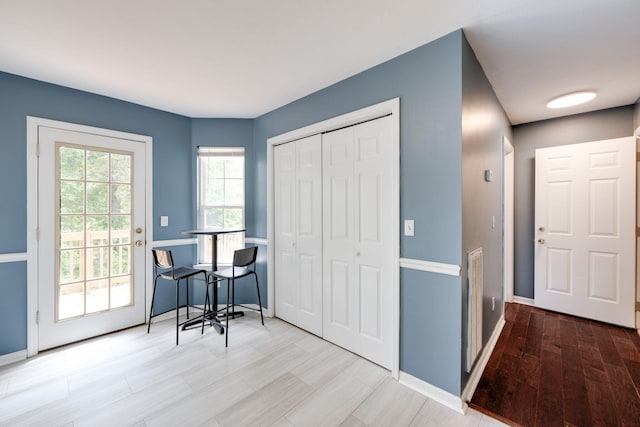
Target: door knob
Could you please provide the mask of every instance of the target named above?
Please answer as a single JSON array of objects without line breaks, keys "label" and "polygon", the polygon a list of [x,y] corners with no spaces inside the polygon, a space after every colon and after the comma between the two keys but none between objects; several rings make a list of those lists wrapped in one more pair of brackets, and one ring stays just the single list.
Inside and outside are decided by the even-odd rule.
[{"label": "door knob", "polygon": [[545,242],[545,240],[541,238],[536,241],[540,244],[544,244]]},{"label": "door knob", "polygon": [[135,242],[135,246],[138,247],[142,246],[143,244],[144,243],[140,240],[138,240]]}]

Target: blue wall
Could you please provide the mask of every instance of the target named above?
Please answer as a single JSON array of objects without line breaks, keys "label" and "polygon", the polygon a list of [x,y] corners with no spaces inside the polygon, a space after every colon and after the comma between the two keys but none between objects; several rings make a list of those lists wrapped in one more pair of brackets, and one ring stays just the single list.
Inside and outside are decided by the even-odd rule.
[{"label": "blue wall", "polygon": [[[184,238],[179,231],[193,227],[193,204],[191,188],[191,119],[114,99],[33,80],[5,73],[0,73],[0,164],[0,254],[26,252],[27,246],[26,236],[27,200],[26,180],[26,115],[146,135],[153,137],[154,240]],[[0,310],[0,323],[2,330],[0,337],[0,355],[26,349],[26,262],[0,264],[0,287],[3,291],[1,303],[11,310]],[[159,228],[159,215],[170,215],[169,227]]]},{"label": "blue wall", "polygon": [[[24,252],[26,248],[25,116],[30,115],[148,135],[154,138],[154,240],[185,238],[179,231],[196,225],[195,198],[195,154],[197,145],[244,146],[247,150],[247,174],[247,236],[266,238],[266,138],[397,97],[400,97],[401,219],[415,219],[415,237],[400,237],[401,257],[458,265],[462,265],[466,248],[463,244],[463,141],[484,141],[502,132],[503,123],[468,140],[463,139],[463,107],[470,106],[499,115],[498,103],[460,30],[253,120],[213,119],[192,119],[96,95],[0,73],[0,145],[6,155],[0,159],[0,169],[13,183],[1,182],[0,193],[6,201],[0,211],[1,253]],[[458,396],[466,380],[461,371],[464,297],[461,277],[401,269],[401,306],[400,366],[403,371]],[[7,303],[16,305],[18,319],[26,314],[24,263],[0,265],[17,284],[12,284]],[[8,336],[0,336],[0,355],[26,348],[25,320]],[[194,246],[173,247],[178,262],[187,263],[196,256]],[[261,247],[261,262],[258,268],[263,291],[262,298],[266,302],[266,248]],[[158,310],[170,307],[174,294],[165,286]],[[169,227],[159,228],[159,215],[169,215]],[[5,225],[14,218],[19,219],[10,228]],[[490,157],[493,162],[493,145],[489,142]]]},{"label": "blue wall", "polygon": [[0,355],[11,353],[26,349],[27,345],[27,330],[26,313],[27,303],[26,272],[27,262],[11,262],[9,263],[0,263],[0,291],[3,295],[0,299]]},{"label": "blue wall", "polygon": [[253,120],[249,119],[193,119],[191,127],[192,138],[191,145],[192,170],[195,171],[192,175],[193,201],[194,206],[193,223],[197,225],[197,214],[195,207],[197,200],[197,177],[195,172],[197,168],[197,146],[224,147],[245,147],[245,179],[247,183],[245,190],[245,225],[247,229],[246,236],[254,236],[253,225],[254,221],[253,210],[253,183],[255,178],[253,165],[254,161],[253,146]]},{"label": "blue wall", "polygon": [[[487,343],[503,312],[503,170],[503,136],[511,137],[511,125],[472,49],[465,39],[463,44],[462,115],[462,290],[462,335],[463,339],[462,352],[462,388],[469,378],[466,372],[468,282],[467,271],[467,254],[480,246],[483,250],[483,344]],[[484,170],[491,170],[493,174],[493,181],[487,183],[484,178]],[[495,309],[491,299],[495,297]]]},{"label": "blue wall", "polygon": [[[462,31],[458,31],[255,119],[254,134],[256,167],[255,200],[256,236],[266,237],[266,138],[400,96],[401,219],[415,219],[415,237],[401,237],[401,257],[461,265],[461,86],[462,78],[461,63]],[[412,304],[401,304],[401,370],[457,395],[460,391],[461,315],[460,278],[404,271],[401,275],[401,300]]]},{"label": "blue wall", "polygon": [[[266,140],[270,137],[400,96],[401,136],[401,218],[415,218],[416,237],[401,237],[401,256],[453,264],[460,264],[461,220],[461,45],[462,31],[458,31],[285,106],[256,119],[254,134],[255,153],[257,166],[255,189],[256,236],[266,237]],[[430,242],[447,242],[443,245]]]},{"label": "blue wall", "polygon": [[[197,198],[197,179],[195,171],[197,170],[197,146],[229,147],[245,147],[245,178],[246,182],[245,191],[245,215],[246,237],[255,237],[254,216],[254,201],[255,197],[253,184],[256,179],[255,169],[253,165],[255,161],[253,138],[254,120],[250,119],[192,119],[192,171],[193,205],[196,206]],[[257,296],[252,278],[236,282],[236,301],[242,301],[246,303],[258,303]],[[262,304],[265,308],[267,304],[267,281],[266,264],[267,250],[265,246],[260,246],[258,252],[257,270],[259,274],[262,300]],[[219,293],[220,303],[226,302],[226,290],[222,287]],[[197,224],[197,213],[194,208],[193,224]],[[250,243],[246,246],[254,245]]]}]

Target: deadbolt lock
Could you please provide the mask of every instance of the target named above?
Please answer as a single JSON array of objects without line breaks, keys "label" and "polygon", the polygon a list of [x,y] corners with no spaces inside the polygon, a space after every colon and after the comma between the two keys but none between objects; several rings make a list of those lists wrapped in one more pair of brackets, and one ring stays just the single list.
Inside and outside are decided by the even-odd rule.
[{"label": "deadbolt lock", "polygon": [[135,231],[137,234],[141,234],[142,233],[142,229],[143,228],[139,227],[135,229]]}]

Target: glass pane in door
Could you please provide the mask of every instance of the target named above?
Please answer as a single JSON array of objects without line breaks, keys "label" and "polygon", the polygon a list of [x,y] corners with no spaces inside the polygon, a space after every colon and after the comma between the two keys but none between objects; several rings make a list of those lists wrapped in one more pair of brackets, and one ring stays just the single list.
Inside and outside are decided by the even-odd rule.
[{"label": "glass pane in door", "polygon": [[56,147],[57,176],[56,185],[56,210],[57,238],[56,263],[58,271],[56,283],[56,321],[83,316],[133,304],[132,247],[132,153],[99,149],[74,145],[58,143]]}]

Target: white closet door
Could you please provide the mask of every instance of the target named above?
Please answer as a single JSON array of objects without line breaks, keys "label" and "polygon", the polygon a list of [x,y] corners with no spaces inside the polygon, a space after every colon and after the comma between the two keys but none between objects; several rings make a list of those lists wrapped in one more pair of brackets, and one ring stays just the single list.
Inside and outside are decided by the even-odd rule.
[{"label": "white closet door", "polygon": [[393,238],[395,230],[391,226],[393,214],[392,169],[389,164],[392,157],[391,119],[386,117],[325,134],[323,138],[323,177],[324,243],[323,330],[325,338],[387,368],[392,368],[392,330]]},{"label": "white closet door", "polygon": [[277,316],[317,335],[322,335],[322,224],[321,135],[317,135],[279,146],[275,148],[276,245],[276,312]]}]

